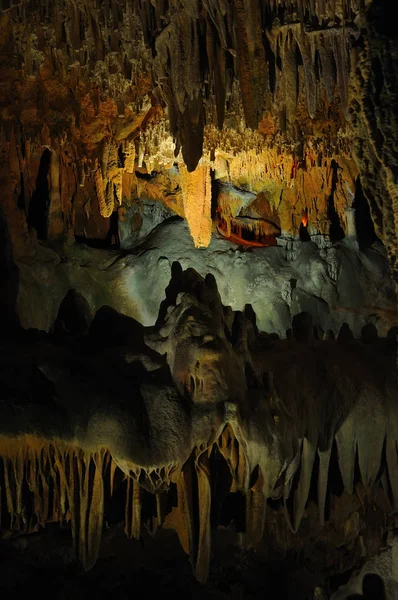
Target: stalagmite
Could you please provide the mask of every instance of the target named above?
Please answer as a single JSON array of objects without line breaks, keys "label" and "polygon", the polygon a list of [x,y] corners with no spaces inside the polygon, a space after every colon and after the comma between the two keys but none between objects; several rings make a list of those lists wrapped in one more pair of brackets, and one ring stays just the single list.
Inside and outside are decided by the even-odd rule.
[{"label": "stalagmite", "polygon": [[195,247],[199,248],[208,246],[210,242],[212,230],[211,209],[211,189],[210,168],[206,165],[198,165],[194,172],[190,173],[185,166],[181,166],[181,183],[185,216],[188,222],[190,232],[193,239]]}]

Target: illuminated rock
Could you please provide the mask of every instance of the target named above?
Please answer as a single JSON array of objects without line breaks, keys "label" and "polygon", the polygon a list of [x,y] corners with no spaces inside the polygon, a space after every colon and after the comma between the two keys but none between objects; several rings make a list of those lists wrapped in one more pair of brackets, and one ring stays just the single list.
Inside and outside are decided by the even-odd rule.
[{"label": "illuminated rock", "polygon": [[196,248],[208,247],[210,242],[212,231],[211,206],[211,187],[210,170],[207,165],[198,165],[194,172],[189,172],[184,165],[181,168],[181,183],[184,207],[184,213],[188,223],[190,232]]}]

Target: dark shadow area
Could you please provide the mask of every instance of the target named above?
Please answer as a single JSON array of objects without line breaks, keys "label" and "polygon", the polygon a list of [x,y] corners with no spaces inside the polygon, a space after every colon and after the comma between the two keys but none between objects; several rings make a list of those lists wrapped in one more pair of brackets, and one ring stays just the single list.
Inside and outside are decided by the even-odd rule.
[{"label": "dark shadow area", "polygon": [[99,249],[105,249],[110,248],[111,244],[110,238],[108,237],[104,239],[96,238],[88,238],[84,236],[75,235],[75,241],[80,244],[84,244],[89,247]]},{"label": "dark shadow area", "polygon": [[308,231],[307,227],[302,223],[300,223],[299,233],[299,237],[301,241],[306,242],[311,241],[311,238]]},{"label": "dark shadow area", "polygon": [[361,183],[360,177],[358,177],[356,183],[356,189],[353,207],[355,208],[355,223],[358,243],[361,249],[362,249],[371,245],[376,241],[380,241],[377,235],[376,235],[368,203],[364,195]]},{"label": "dark shadow area", "polygon": [[348,323],[344,322],[341,326],[337,337],[337,341],[340,343],[346,343],[351,342],[354,338],[354,336],[350,327]]},{"label": "dark shadow area", "polygon": [[363,579],[362,585],[364,598],[371,600],[385,600],[386,596],[385,593],[384,583],[380,576],[375,573],[367,573]]},{"label": "dark shadow area", "polygon": [[219,182],[215,179],[215,174],[214,170],[211,170],[211,218],[214,222],[217,216],[217,198],[220,190],[220,186]]},{"label": "dark shadow area", "polygon": [[13,253],[11,237],[6,216],[0,205],[0,337],[16,331],[20,326],[17,310],[17,301],[19,285],[19,270],[15,263]]},{"label": "dark shadow area", "polygon": [[334,204],[334,194],[336,190],[338,179],[338,173],[340,168],[338,164],[335,160],[331,161],[332,176],[332,180],[331,193],[328,200],[327,212],[327,216],[330,221],[329,235],[332,242],[336,242],[339,241],[345,237],[344,231],[340,223],[339,217]]},{"label": "dark shadow area", "polygon": [[118,247],[120,246],[119,230],[118,223],[118,213],[119,212],[115,211],[111,214],[110,219],[110,224],[109,231],[107,237],[107,239],[110,245],[114,245]]},{"label": "dark shadow area", "polygon": [[49,195],[49,184],[48,179],[51,157],[51,151],[47,148],[43,153],[40,161],[39,170],[36,181],[36,187],[31,199],[29,206],[28,217],[28,225],[36,230],[38,239],[46,239],[48,232],[48,217],[50,200]]},{"label": "dark shadow area", "polygon": [[86,298],[75,289],[71,289],[66,294],[60,305],[56,321],[54,325],[54,332],[59,333],[65,331],[75,335],[83,335],[88,331],[92,319],[91,310]]},{"label": "dark shadow area", "polygon": [[397,39],[398,33],[396,26],[396,20],[395,13],[396,7],[395,3],[387,2],[384,0],[374,0],[369,10],[369,20],[372,22],[378,34]]},{"label": "dark shadow area", "polygon": [[219,524],[225,527],[229,527],[233,521],[237,532],[244,532],[246,527],[245,518],[245,506],[246,500],[244,495],[239,492],[234,493],[228,493],[223,501],[220,512],[220,519]]}]

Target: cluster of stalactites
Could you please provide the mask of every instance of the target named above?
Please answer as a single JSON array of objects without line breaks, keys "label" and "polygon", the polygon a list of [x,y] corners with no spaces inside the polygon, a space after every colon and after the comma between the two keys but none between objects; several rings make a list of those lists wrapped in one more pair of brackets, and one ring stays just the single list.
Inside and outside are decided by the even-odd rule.
[{"label": "cluster of stalactites", "polygon": [[[225,459],[231,475],[230,493],[241,492],[246,496],[246,531],[243,543],[248,547],[259,545],[264,533],[268,498],[281,501],[288,526],[293,532],[297,531],[304,516],[316,462],[318,504],[320,523],[324,524],[333,438],[325,448],[314,435],[307,435],[298,441],[296,457],[278,473],[272,468],[272,454],[258,454],[258,444],[244,439],[235,422],[226,426],[213,448],[194,448],[190,458],[178,471],[169,468],[146,470],[134,465],[127,478],[125,516],[125,534],[131,538],[140,539],[142,522],[142,507],[148,487],[147,480],[163,476],[165,485],[156,488],[156,513],[151,533],[164,524],[175,529],[185,552],[190,556],[195,576],[200,581],[205,581],[209,572],[211,545],[212,468],[216,465],[210,458],[216,452]],[[0,526],[20,531],[32,531],[37,524],[44,526],[49,522],[70,522],[77,555],[86,571],[95,564],[100,551],[105,507],[117,485],[126,478],[118,468],[110,453],[104,449],[90,452],[59,442],[42,440],[29,436],[18,439],[1,436],[0,441],[0,500],[5,498],[5,505],[0,506]],[[366,420],[359,405],[335,434],[338,464],[345,490],[351,495],[354,491],[354,473],[357,460],[363,485],[369,488],[377,482],[396,507],[398,500],[398,441],[377,403]],[[177,491],[177,507],[168,514],[166,498],[171,481],[171,470]],[[367,429],[378,427],[378,443],[369,449]],[[386,465],[380,477],[384,445]]]},{"label": "cluster of stalactites", "polygon": [[[112,495],[115,467],[107,451],[102,450],[92,453],[85,453],[82,449],[57,442],[52,443],[29,436],[21,439],[2,437],[0,443],[0,454],[2,461],[2,480],[0,486],[5,491],[6,511],[9,516],[8,526],[13,530],[31,532],[37,525],[44,526],[49,522],[70,522],[77,555],[86,570],[90,569],[97,560],[101,542],[104,510],[105,484],[105,472],[109,479],[107,487]],[[6,525],[1,523],[2,511],[0,511],[0,527]]]},{"label": "cluster of stalactites", "polygon": [[154,47],[153,74],[168,107],[171,131],[182,151],[188,170],[194,170],[202,154],[204,128],[206,121],[205,106],[214,99],[218,127],[223,127],[227,99],[231,93],[234,78],[239,80],[244,115],[247,127],[256,129],[267,103],[267,94],[277,105],[277,112],[284,110],[288,124],[294,122],[299,96],[303,87],[309,117],[315,117],[319,100],[323,92],[330,103],[337,94],[345,114],[347,106],[350,44],[357,33],[355,17],[363,8],[361,0],[348,2],[306,0],[279,2],[272,0],[262,4],[255,0],[238,0],[228,3],[221,0],[183,1],[174,6],[174,2],[155,5],[147,0],[140,2],[140,12],[145,38]]},{"label": "cluster of stalactites", "polygon": [[[234,85],[238,80],[244,120],[249,128],[256,129],[265,109],[281,119],[281,130],[294,127],[297,104],[305,103],[310,117],[315,118],[318,108],[324,110],[324,97],[330,102],[336,97],[346,112],[348,89],[349,51],[352,39],[357,35],[356,17],[365,9],[366,0],[235,0],[231,3],[224,0],[173,0],[161,2],[142,1],[109,3],[104,10],[99,10],[96,1],[84,0],[72,4],[61,0],[51,3],[18,2],[7,14],[15,26],[13,56],[23,57],[23,63],[14,65],[29,75],[38,75],[42,66],[51,61],[55,73],[76,73],[69,83],[72,87],[90,79],[94,87],[115,100],[119,116],[123,116],[126,105],[131,107],[131,89],[142,90],[151,77],[158,88],[151,101],[159,101],[159,91],[168,108],[170,131],[176,142],[176,156],[181,146],[187,169],[193,172],[202,156],[204,127],[212,121],[222,128],[224,121],[234,126]],[[102,216],[108,215],[121,188],[120,177],[112,167],[112,177],[107,178],[103,163],[95,174]],[[145,94],[137,93],[134,102],[137,113],[146,102],[150,106],[148,83]],[[112,154],[112,148],[104,148],[102,164],[108,151]],[[152,48],[152,56],[144,43]],[[46,43],[38,43],[43,36]]]},{"label": "cluster of stalactites", "polygon": [[[32,532],[39,525],[43,527],[49,522],[70,523],[77,556],[86,571],[91,569],[98,559],[102,538],[105,504],[112,496],[116,482],[126,478],[118,468],[110,453],[104,449],[90,452],[56,441],[51,442],[30,436],[15,438],[0,436],[0,528],[5,527],[15,531]],[[181,472],[174,466],[148,470],[131,464],[130,476],[127,476],[125,514],[125,532],[128,537],[140,539],[144,490],[153,489],[149,483],[157,482],[157,525],[162,525],[165,519],[164,489],[168,489],[172,479],[176,480],[178,503],[175,527],[183,547],[191,559],[196,577],[203,582],[209,573],[210,550],[210,508],[211,504],[209,458],[210,450],[194,449],[192,458]],[[199,527],[195,530],[196,516],[193,511],[195,504],[199,511]],[[198,490],[197,502],[192,498],[193,488]],[[6,502],[2,507],[2,497]]]}]

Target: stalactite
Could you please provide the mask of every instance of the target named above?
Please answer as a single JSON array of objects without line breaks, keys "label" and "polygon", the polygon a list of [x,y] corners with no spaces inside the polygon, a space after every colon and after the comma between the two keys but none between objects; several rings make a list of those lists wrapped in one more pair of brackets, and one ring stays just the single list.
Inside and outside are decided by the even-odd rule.
[{"label": "stalactite", "polygon": [[109,197],[106,193],[106,188],[104,184],[104,181],[100,167],[98,167],[95,172],[94,179],[95,177],[95,184],[97,197],[99,205],[100,212],[102,216],[106,218],[110,217],[112,213],[114,208],[114,204],[113,195]]},{"label": "stalactite", "polygon": [[[297,129],[304,103],[315,120],[313,125],[306,123],[305,130],[318,130],[323,119],[329,120],[328,111],[338,109],[326,105],[325,93],[331,103],[337,88],[344,104],[348,93],[348,52],[353,40],[360,32],[354,18],[364,11],[355,1],[334,4],[330,1],[278,2],[207,0],[154,3],[142,0],[137,8],[126,2],[116,10],[109,4],[101,11],[92,11],[89,5],[64,5],[57,1],[49,15],[34,5],[8,16],[12,56],[23,56],[26,76],[40,70],[40,77],[17,79],[21,91],[21,115],[7,113],[3,124],[11,141],[6,150],[10,160],[9,180],[23,180],[23,201],[28,205],[32,190],[37,148],[44,146],[51,148],[49,238],[61,232],[81,237],[106,239],[109,234],[109,218],[122,202],[136,195],[134,143],[139,135],[138,166],[148,171],[168,169],[182,157],[190,172],[194,171],[201,158],[218,149],[227,155],[226,176],[232,180],[237,174],[232,164],[240,155],[248,186],[261,184],[265,170],[275,180],[279,172],[286,180],[287,157],[296,156]],[[18,183],[7,195],[8,217],[19,238],[29,235],[20,210],[14,207]],[[285,175],[279,165],[266,165],[260,149],[286,138],[283,148]],[[269,67],[276,61],[276,89],[270,95]],[[21,158],[22,141],[11,130],[17,122],[22,125],[25,157]],[[35,23],[47,41],[42,46],[28,17],[33,11]],[[39,98],[39,107],[25,101],[32,87]],[[343,131],[344,118],[333,113],[330,120]],[[281,207],[292,203],[291,196],[283,195]],[[315,23],[299,25],[307,14]],[[325,144],[329,148],[336,136],[334,130]],[[24,35],[10,35],[23,27],[27,28]],[[249,148],[249,141],[256,132],[254,148]],[[215,123],[224,131],[212,132]],[[93,203],[93,185],[98,201]],[[123,151],[129,144],[133,153]],[[3,105],[14,105],[6,98]],[[64,25],[58,14],[64,14]]]},{"label": "stalactite", "polygon": [[262,469],[258,467],[258,476],[256,482],[250,489],[246,496],[246,528],[245,545],[249,548],[258,546],[260,544],[264,534],[266,514],[267,504],[267,499],[263,492],[264,485],[264,481]]},{"label": "stalactite", "polygon": [[209,450],[199,454],[195,460],[195,466],[198,486],[198,499],[199,527],[197,549],[197,553],[195,565],[195,576],[198,581],[204,583],[208,577],[210,568],[211,540],[210,518],[211,502],[210,470],[209,463]]},{"label": "stalactite", "polygon": [[316,446],[311,440],[306,437],[305,436],[302,443],[301,464],[301,472],[298,487],[294,497],[294,530],[296,533],[302,520],[310,488],[312,471],[315,458]]},{"label": "stalactite", "polygon": [[307,108],[309,115],[312,119],[315,117],[317,102],[317,94],[318,88],[315,76],[312,52],[312,43],[308,36],[302,31],[300,35],[296,35],[296,40],[299,47],[303,63]]},{"label": "stalactite", "polygon": [[317,451],[319,459],[319,471],[317,491],[318,495],[318,501],[320,522],[321,526],[324,526],[325,520],[325,511],[327,488],[328,482],[329,468],[332,446],[327,449],[322,451],[318,447]]},{"label": "stalactite", "polygon": [[178,511],[179,519],[177,533],[182,547],[187,555],[191,557],[191,561],[194,566],[196,550],[195,531],[192,492],[192,467],[189,460],[184,467],[177,482]]},{"label": "stalactite", "polygon": [[190,232],[194,241],[195,247],[207,247],[210,242],[212,230],[211,209],[211,189],[210,168],[206,165],[199,165],[194,172],[190,173],[185,166],[181,166],[181,183],[185,216],[188,222]]},{"label": "stalactite", "polygon": [[101,542],[104,507],[104,496],[102,471],[104,455],[103,451],[98,452],[94,456],[86,455],[80,450],[74,451],[73,449],[68,452],[66,459],[66,479],[68,502],[70,507],[72,531],[76,546],[77,554],[85,570],[89,570],[97,560]]},{"label": "stalactite", "polygon": [[209,62],[209,70],[213,75],[215,102],[217,114],[217,124],[220,129],[222,129],[224,121],[225,111],[226,95],[227,91],[226,86],[226,59],[224,47],[221,47],[217,32],[209,20],[207,24],[206,33],[206,42],[207,54]]},{"label": "stalactite", "polygon": [[[0,439],[0,454],[3,464],[1,486],[5,490],[6,512],[11,516],[10,528],[29,531],[32,526],[26,515],[23,488],[26,482],[32,494],[34,516],[43,527],[50,521],[70,521],[77,554],[85,569],[89,569],[95,564],[100,549],[105,500],[104,474],[109,473],[109,489],[112,494],[116,465],[109,453],[102,449],[86,454],[79,448],[56,442],[51,443],[27,436],[21,439],[2,437]],[[184,466],[177,480],[177,498],[178,502],[175,524],[184,551],[190,556],[196,578],[203,583],[208,577],[211,548],[210,517],[211,498],[210,449],[197,449],[192,457]],[[246,532],[244,536],[244,547],[256,547],[262,540],[266,517],[267,499],[274,496],[275,482],[269,472],[271,466],[268,462],[258,467],[255,481],[249,489],[246,485],[247,458],[230,427],[226,427],[216,443],[221,454],[229,464],[233,480],[231,491],[242,491],[246,496]],[[291,492],[293,476],[300,463],[294,459],[286,472],[283,493],[285,518],[292,531],[297,532],[306,507],[316,451],[319,458],[318,481],[318,502],[320,523],[324,525],[325,506],[331,450],[331,444],[324,451],[304,437],[301,449],[300,479],[293,498],[293,524],[286,505]],[[373,486],[382,461],[381,448],[384,437],[380,436],[380,447],[372,459],[356,432],[356,424],[364,418],[354,414],[354,418],[346,420],[336,437],[339,463],[345,489],[353,494],[354,466],[357,446],[361,477],[364,486]],[[127,476],[127,488],[125,518],[125,531],[128,537],[140,539],[143,489],[136,479]],[[397,502],[398,443],[394,424],[391,420],[386,442],[387,467],[382,480],[384,489],[392,491],[393,502]],[[164,523],[166,515],[165,493],[161,492],[156,497],[158,525]],[[367,432],[374,430],[374,424],[381,420],[371,411],[366,427]],[[198,495],[195,499],[191,496],[195,489]]]},{"label": "stalactite", "polygon": [[266,85],[266,76],[265,53],[262,38],[260,9],[257,0],[234,0],[234,34],[237,57],[239,79],[247,127],[256,128],[263,108]]},{"label": "stalactite", "polygon": [[115,478],[117,466],[115,462],[112,460],[110,460],[109,477],[109,484],[111,497],[113,494],[115,483]]},{"label": "stalactite", "polygon": [[157,494],[156,495],[156,506],[158,525],[162,526],[165,520],[166,510],[166,504],[167,492],[161,492]]},{"label": "stalactite", "polygon": [[325,88],[329,102],[332,102],[334,98],[334,93],[337,80],[336,66],[332,44],[332,38],[335,32],[329,31],[320,32],[319,43],[317,46],[319,53],[322,72],[322,83]]},{"label": "stalactite", "polygon": [[114,142],[106,142],[103,148],[101,160],[101,166],[95,170],[95,183],[100,212],[103,217],[109,218],[114,210],[115,206],[115,198],[120,205],[122,201],[122,189],[123,169],[119,167],[118,158],[118,145]]},{"label": "stalactite", "polygon": [[293,122],[295,117],[297,102],[297,81],[298,75],[296,59],[296,41],[291,31],[287,31],[282,37],[281,43],[282,59],[282,66],[284,73],[284,94],[286,105],[287,118],[289,122]]},{"label": "stalactite", "polygon": [[[40,441],[26,436],[23,440],[13,439],[2,439],[0,444],[4,467],[4,479],[7,503],[7,510],[11,518],[11,528],[15,522],[21,528],[20,520],[25,523],[24,527],[29,527],[24,515],[25,511],[23,495],[23,488],[26,481],[33,496],[33,512],[39,524],[44,527],[47,522],[54,521],[62,522],[70,520],[78,557],[87,571],[96,563],[101,542],[104,505],[103,469],[105,451],[101,450],[86,456],[81,450]],[[69,512],[65,511],[68,504]]]},{"label": "stalactite", "polygon": [[337,71],[337,82],[342,108],[345,114],[347,113],[348,95],[348,88],[349,68],[348,61],[349,57],[348,50],[348,43],[347,36],[344,29],[343,29],[340,35],[336,35],[332,36],[332,45]]}]

